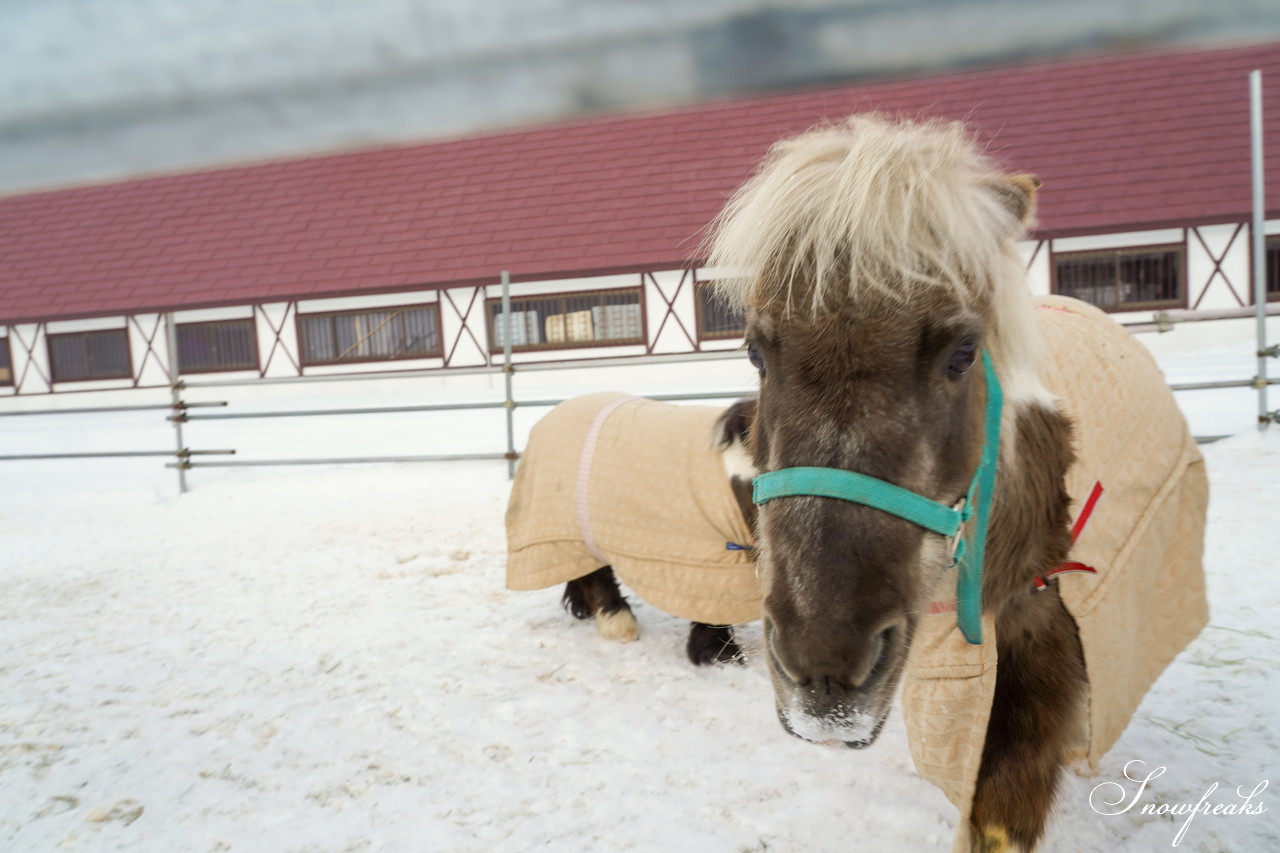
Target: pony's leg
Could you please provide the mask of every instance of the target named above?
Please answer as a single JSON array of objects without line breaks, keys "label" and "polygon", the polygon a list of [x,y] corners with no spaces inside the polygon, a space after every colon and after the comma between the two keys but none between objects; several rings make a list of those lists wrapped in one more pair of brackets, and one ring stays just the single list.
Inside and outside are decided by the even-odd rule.
[{"label": "pony's leg", "polygon": [[1008,603],[997,621],[998,670],[994,697],[970,820],[972,833],[971,850],[977,853],[1021,853],[1033,850],[1043,832],[1067,748],[1074,740],[1088,682],[1076,626],[1054,588]]},{"label": "pony's leg", "polygon": [[604,638],[625,643],[634,641],[638,636],[638,624],[629,606],[618,587],[612,568],[606,566],[588,575],[567,583],[561,602],[569,612],[578,619],[595,619],[598,633]]},{"label": "pony's leg", "polygon": [[715,626],[698,622],[692,622],[687,647],[687,654],[692,663],[699,666],[736,661],[742,661],[742,652],[734,637],[732,626]]},{"label": "pony's leg", "polygon": [[585,576],[567,583],[562,595],[562,604],[566,611],[578,620],[585,620],[594,618],[594,613],[588,603],[586,590],[590,583],[590,576]]}]

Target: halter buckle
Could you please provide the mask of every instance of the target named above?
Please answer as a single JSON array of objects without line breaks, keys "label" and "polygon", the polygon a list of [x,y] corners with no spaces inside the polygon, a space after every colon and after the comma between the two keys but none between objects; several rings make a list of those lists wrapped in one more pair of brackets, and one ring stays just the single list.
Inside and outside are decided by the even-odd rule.
[{"label": "halter buckle", "polygon": [[962,496],[952,507],[953,511],[961,515],[962,521],[954,534],[947,538],[947,550],[949,561],[948,568],[953,568],[959,563],[965,548],[963,535],[965,524],[967,520],[965,513],[967,498]]}]

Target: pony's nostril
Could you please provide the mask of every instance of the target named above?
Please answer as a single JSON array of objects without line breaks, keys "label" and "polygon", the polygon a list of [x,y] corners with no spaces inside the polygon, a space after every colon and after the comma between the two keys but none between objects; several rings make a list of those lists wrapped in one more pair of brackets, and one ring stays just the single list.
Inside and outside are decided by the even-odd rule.
[{"label": "pony's nostril", "polygon": [[783,657],[779,652],[774,638],[769,636],[772,632],[768,629],[772,627],[766,624],[766,639],[769,664],[774,673],[791,686],[803,688],[812,683],[812,679],[790,670],[783,662]]},{"label": "pony's nostril", "polygon": [[790,671],[782,662],[779,656],[772,650],[770,650],[770,657],[775,671],[788,683],[795,687],[802,688],[807,688],[812,684],[813,679]]},{"label": "pony's nostril", "polygon": [[897,626],[890,626],[877,634],[873,641],[873,645],[869,659],[873,662],[863,682],[864,686],[871,683],[888,670],[893,657],[894,641],[896,634]]}]

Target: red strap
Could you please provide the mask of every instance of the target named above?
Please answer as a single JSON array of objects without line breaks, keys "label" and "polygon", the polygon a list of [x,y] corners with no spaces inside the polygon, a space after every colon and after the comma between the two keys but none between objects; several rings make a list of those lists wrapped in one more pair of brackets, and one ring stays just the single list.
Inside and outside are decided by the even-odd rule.
[{"label": "red strap", "polygon": [[[1104,490],[1100,482],[1096,481],[1084,503],[1071,531],[1072,543],[1076,542],[1093,513]],[[1058,575],[1073,572],[1097,574],[1096,568],[1075,561],[1067,561],[1045,575],[1034,577],[1033,582],[1036,591],[1046,590],[1049,580]],[[956,607],[955,600],[932,602],[929,607],[929,613],[955,612]]]},{"label": "red strap", "polygon": [[[1092,514],[1104,490],[1100,482],[1096,480],[1072,528],[1072,544],[1076,542]],[[1036,590],[1040,591],[1047,587],[1047,581],[1060,574],[1072,572],[1081,572],[1097,574],[1096,569],[1081,563],[1069,560],[1043,576],[1036,576],[1033,581]]]},{"label": "red strap", "polygon": [[1096,480],[1073,527],[1072,532],[1072,543],[1074,544],[1093,512],[1104,490],[1100,482]]},{"label": "red strap", "polygon": [[1037,590],[1044,590],[1047,586],[1047,580],[1061,574],[1072,572],[1083,572],[1093,574],[1097,574],[1097,569],[1078,562],[1070,561],[1062,564],[1042,577],[1038,576],[1034,579],[1034,583]]}]

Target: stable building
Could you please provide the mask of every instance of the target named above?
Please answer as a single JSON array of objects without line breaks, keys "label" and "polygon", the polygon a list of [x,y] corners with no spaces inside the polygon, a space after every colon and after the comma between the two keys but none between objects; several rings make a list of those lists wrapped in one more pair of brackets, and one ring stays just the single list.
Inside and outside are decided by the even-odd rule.
[{"label": "stable building", "polygon": [[[0,396],[30,397],[82,390],[168,387],[177,375],[221,374],[244,379],[487,368],[501,364],[508,342],[516,364],[707,353],[739,348],[743,322],[711,299],[700,249],[704,228],[775,140],[856,111],[962,119],[1010,171],[1033,172],[1043,180],[1038,225],[1023,247],[1032,290],[1079,296],[1146,330],[1171,326],[1184,336],[1183,319],[1251,316],[1249,72],[1262,69],[1266,98],[1268,299],[1280,300],[1280,42],[1209,50],[1170,50],[839,86],[629,115],[600,117],[411,145],[398,145],[0,197]],[[510,342],[499,322],[505,276],[509,282]]]}]

